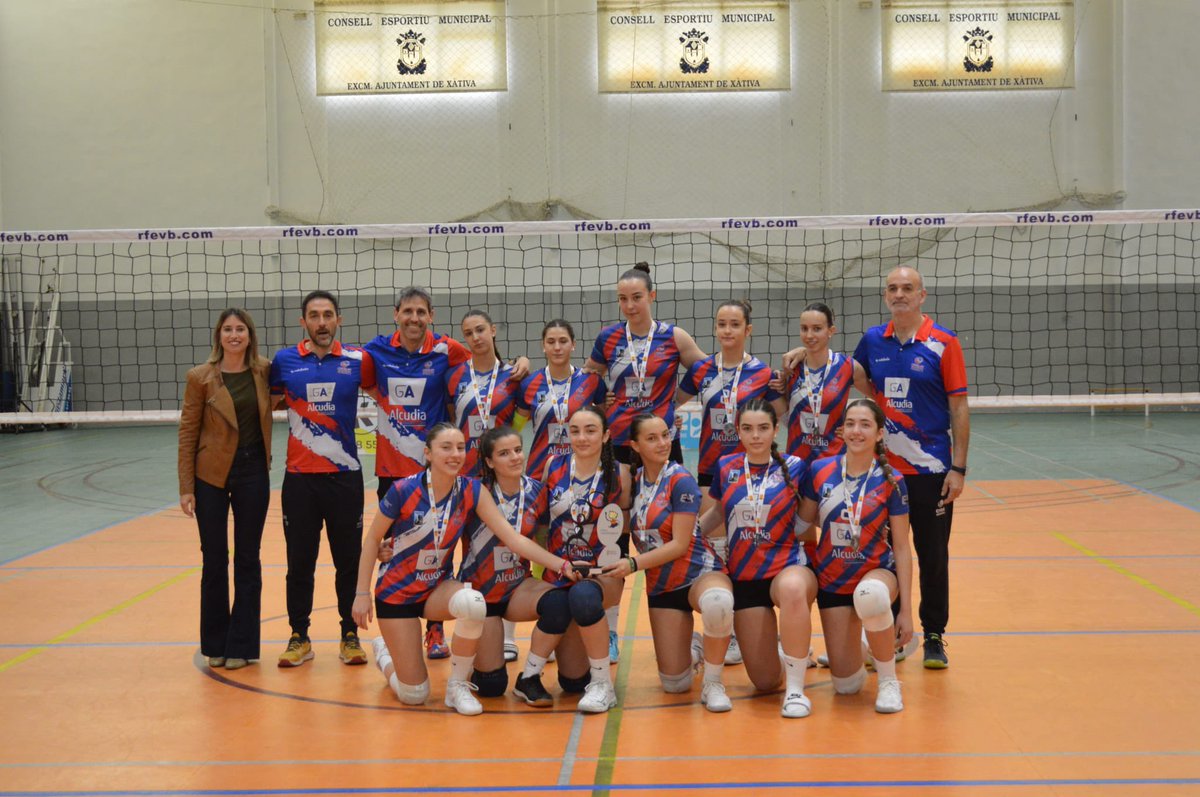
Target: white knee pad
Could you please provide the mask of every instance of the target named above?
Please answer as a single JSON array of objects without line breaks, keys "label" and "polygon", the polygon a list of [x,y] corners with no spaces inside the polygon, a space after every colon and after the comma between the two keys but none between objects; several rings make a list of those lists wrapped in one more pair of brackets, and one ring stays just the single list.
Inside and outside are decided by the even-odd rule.
[{"label": "white knee pad", "polygon": [[866,677],[866,667],[860,666],[859,670],[850,676],[846,677],[831,676],[833,687],[836,693],[842,695],[848,695],[857,694],[863,687]]},{"label": "white knee pad", "polygon": [[700,609],[705,635],[718,638],[728,636],[733,632],[734,599],[732,592],[726,588],[708,588],[699,598],[698,603]]},{"label": "white knee pad", "polygon": [[694,672],[690,667],[682,673],[675,675],[669,675],[659,672],[659,677],[665,692],[673,694],[688,692],[692,687]]},{"label": "white knee pad", "polygon": [[854,590],[853,600],[855,611],[861,620],[864,630],[871,632],[884,631],[893,625],[890,594],[887,586],[880,581],[873,579],[863,579]]},{"label": "white knee pad", "polygon": [[478,591],[469,587],[465,587],[453,595],[449,602],[449,611],[456,620],[454,634],[465,639],[477,639],[481,636],[487,611],[486,603],[483,595]]},{"label": "white knee pad", "polygon": [[401,683],[394,673],[389,679],[389,685],[399,701],[407,705],[423,705],[430,695],[431,687],[428,678],[421,684],[415,686]]}]

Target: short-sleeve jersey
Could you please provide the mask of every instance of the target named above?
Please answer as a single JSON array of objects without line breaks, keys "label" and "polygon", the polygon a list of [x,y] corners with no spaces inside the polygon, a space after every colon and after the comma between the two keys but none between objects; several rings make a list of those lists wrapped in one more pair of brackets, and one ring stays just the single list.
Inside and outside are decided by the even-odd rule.
[{"label": "short-sleeve jersey", "polygon": [[[572,501],[570,470],[572,455],[551,458],[545,481],[547,511],[542,523],[548,527],[547,550],[565,559],[597,565],[605,548],[615,548],[624,521],[618,506],[621,490],[620,479],[614,477],[612,486],[606,491],[601,479],[594,492],[588,495],[593,478],[590,474],[586,479],[576,478],[574,485],[579,496],[578,501]],[[547,569],[543,574],[543,579],[557,586],[565,586],[571,583]],[[616,533],[611,540],[602,539],[597,529],[598,524],[611,529],[615,525]],[[576,520],[571,514],[572,504],[587,507],[587,513]]]},{"label": "short-sleeve jersey", "polygon": [[[426,484],[425,473],[420,473],[395,481],[379,505],[379,512],[393,521],[384,538],[384,544],[390,544],[393,554],[390,561],[381,565],[375,589],[376,599],[392,604],[411,604],[424,602],[438,583],[453,576],[453,551],[468,526],[476,520],[475,510],[482,487],[479,480],[458,476],[451,490],[437,505],[438,511],[431,511],[431,499]],[[444,528],[439,536],[437,519],[440,513],[449,513],[444,516]]]},{"label": "short-sleeve jersey", "polygon": [[[465,457],[461,471],[462,475],[479,476],[478,441],[485,430],[510,423],[516,411],[515,396],[520,385],[511,380],[513,369],[511,365],[500,363],[494,381],[491,369],[481,372],[475,371],[469,361],[453,368],[447,379],[447,395],[453,409],[454,419],[466,442]],[[474,391],[470,388],[473,377],[478,393],[486,406],[490,396],[489,422],[485,425]]]},{"label": "short-sleeve jersey", "polygon": [[[679,464],[668,461],[660,475],[657,489],[649,494],[652,484],[641,485],[640,472],[633,480],[634,496],[630,514],[631,536],[637,551],[643,554],[661,547],[679,535],[686,535],[690,541],[683,555],[673,561],[645,570],[647,593],[656,595],[688,587],[703,574],[720,569],[714,550],[709,542],[700,535],[695,519],[700,505],[700,490],[691,474]],[[689,513],[692,522],[683,527],[675,525],[676,513]]]},{"label": "short-sleeve jersey", "polygon": [[361,470],[354,433],[357,417],[359,387],[370,370],[360,350],[334,342],[328,355],[320,357],[311,349],[310,341],[304,340],[297,346],[279,351],[272,360],[268,382],[273,396],[283,396],[287,409],[289,428],[286,469],[292,473],[326,473]]},{"label": "short-sleeve jersey", "polygon": [[570,454],[567,424],[559,422],[554,407],[555,400],[550,391],[561,397],[565,406],[564,419],[568,419],[578,409],[591,404],[603,406],[606,390],[603,382],[598,375],[574,368],[568,380],[551,380],[551,388],[545,369],[532,373],[522,382],[516,397],[517,407],[530,415],[533,430],[531,446],[526,465],[527,472],[540,477],[549,458]]},{"label": "short-sleeve jersey", "polygon": [[[803,366],[792,375],[787,387],[788,404],[789,408],[787,452],[810,464],[817,459],[840,452],[843,446],[839,431],[843,423],[854,375],[853,360],[842,353],[829,352],[827,365],[816,370]],[[819,396],[819,416],[813,415],[808,390]]]},{"label": "short-sleeve jersey", "polygon": [[[479,519],[475,518],[469,525],[463,537],[463,556],[458,577],[461,582],[468,583],[483,594],[487,603],[498,603],[508,598],[512,592],[530,573],[530,564],[511,550]],[[494,487],[493,492],[497,504],[509,523],[526,538],[533,538],[545,509],[545,493],[540,482],[526,476],[521,479],[520,493],[507,496]]]},{"label": "short-sleeve jersey", "polygon": [[955,333],[936,324],[927,315],[912,340],[901,341],[896,336],[893,322],[869,329],[864,335],[855,351],[854,358],[864,369],[874,387],[874,397],[886,416],[886,441],[891,465],[904,474],[945,473],[951,464],[951,452],[949,396],[966,396],[968,385],[962,349]]},{"label": "short-sleeve jersey", "polygon": [[751,465],[752,476],[758,486],[766,478],[764,498],[760,516],[756,520],[748,493],[743,453],[720,458],[717,472],[710,487],[710,495],[717,500],[724,515],[728,547],[726,571],[734,581],[771,579],[787,566],[808,563],[810,554],[800,542],[796,533],[799,505],[791,486],[798,486],[806,470],[803,460],[789,456],[784,457],[789,484],[785,482],[783,470],[773,459],[766,465]]},{"label": "short-sleeve jersey", "polygon": [[427,429],[446,419],[446,380],[450,369],[470,359],[470,352],[454,339],[427,330],[425,339],[416,353],[410,352],[401,341],[400,332],[376,337],[364,347],[365,354],[372,360],[374,380],[363,384],[365,389],[375,388],[382,399],[378,404],[376,470],[377,476],[397,478],[420,472],[424,466],[424,449]]},{"label": "short-sleeve jersey", "polygon": [[[640,382],[636,375],[631,353],[628,349],[625,324],[621,323],[606,327],[597,338],[590,359],[607,364],[607,388],[616,397],[608,416],[610,436],[614,445],[627,445],[631,420],[638,414],[650,412],[663,418],[670,430],[674,428],[674,396],[680,359],[680,353],[674,338],[674,326],[661,321],[655,321],[649,335],[645,337],[633,336],[634,347],[638,352],[639,361],[645,361],[644,381]],[[649,344],[649,355],[644,353]]]},{"label": "short-sleeve jersey", "polygon": [[862,577],[873,569],[882,568],[895,572],[895,559],[890,543],[890,517],[908,514],[907,493],[903,480],[898,478],[896,484],[889,481],[881,469],[874,466],[868,473],[865,488],[860,478],[852,480],[850,491],[854,501],[862,500],[859,544],[857,549],[853,546],[850,508],[842,478],[842,455],[817,460],[801,484],[802,496],[818,503],[818,522],[821,532],[816,548],[814,562],[820,590],[850,595]]},{"label": "short-sleeve jersey", "polygon": [[744,451],[734,425],[736,421],[736,408],[756,398],[761,398],[769,402],[779,398],[779,393],[768,386],[773,373],[768,366],[753,356],[743,366],[738,380],[736,392],[735,417],[728,419],[723,397],[726,387],[731,389],[737,368],[724,367],[718,375],[717,356],[712,354],[689,367],[678,388],[689,395],[697,395],[701,403],[703,415],[700,437],[700,449],[697,473],[713,475],[720,457]]}]

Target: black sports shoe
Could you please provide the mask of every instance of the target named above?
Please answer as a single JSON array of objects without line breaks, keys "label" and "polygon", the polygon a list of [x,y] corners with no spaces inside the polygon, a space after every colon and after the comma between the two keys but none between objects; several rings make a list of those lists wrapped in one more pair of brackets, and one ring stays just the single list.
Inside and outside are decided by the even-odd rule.
[{"label": "black sports shoe", "polygon": [[925,635],[924,644],[924,660],[923,664],[926,669],[945,669],[950,665],[945,650],[945,642],[940,634],[932,633]]},{"label": "black sports shoe", "polygon": [[527,677],[519,676],[516,681],[513,692],[517,696],[523,699],[527,705],[535,707],[550,707],[555,703],[551,694],[543,687],[539,675],[532,675]]}]

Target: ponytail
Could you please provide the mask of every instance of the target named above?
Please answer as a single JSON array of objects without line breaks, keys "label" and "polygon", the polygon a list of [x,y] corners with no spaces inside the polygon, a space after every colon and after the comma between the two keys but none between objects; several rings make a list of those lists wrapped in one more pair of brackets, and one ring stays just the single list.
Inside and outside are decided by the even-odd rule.
[{"label": "ponytail", "polygon": [[802,501],[801,495],[797,486],[791,479],[787,464],[779,452],[777,443],[773,441],[771,445],[771,455],[773,459],[780,467],[782,472],[781,477],[790,489],[795,499],[797,508],[797,511]]}]

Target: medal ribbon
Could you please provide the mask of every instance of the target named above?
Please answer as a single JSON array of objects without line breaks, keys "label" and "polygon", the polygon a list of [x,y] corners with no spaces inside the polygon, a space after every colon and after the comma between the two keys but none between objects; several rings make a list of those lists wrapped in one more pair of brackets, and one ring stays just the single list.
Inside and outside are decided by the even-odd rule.
[{"label": "medal ribbon", "polygon": [[751,471],[751,466],[748,460],[748,455],[743,455],[743,466],[747,490],[747,498],[754,514],[755,530],[761,530],[760,520],[768,481],[774,462],[768,462],[766,470],[758,486],[755,486]]},{"label": "medal ribbon", "polygon": [[877,462],[873,462],[870,468],[863,478],[856,501],[851,489],[847,486],[849,482],[846,466],[846,458],[844,454],[841,459],[841,483],[844,504],[847,510],[847,519],[851,528],[851,540],[855,551],[859,551],[861,535],[861,518],[870,481],[875,474],[881,472]]},{"label": "medal ribbon", "polygon": [[484,430],[491,428],[490,413],[492,403],[498,378],[500,363],[497,357],[492,370],[488,384],[487,392],[481,397],[478,385],[476,373],[472,365],[470,383],[478,413],[483,422]]}]

